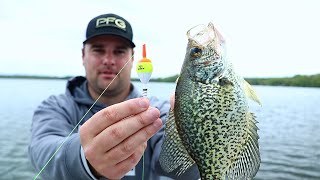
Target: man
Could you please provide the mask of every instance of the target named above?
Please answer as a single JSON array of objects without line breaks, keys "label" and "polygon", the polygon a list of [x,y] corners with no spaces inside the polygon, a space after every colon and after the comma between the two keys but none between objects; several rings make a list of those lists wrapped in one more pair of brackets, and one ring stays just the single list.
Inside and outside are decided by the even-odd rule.
[{"label": "man", "polygon": [[[169,109],[169,104],[165,101],[161,101],[154,97],[148,99],[142,98],[136,87],[134,87],[130,80],[135,45],[132,41],[133,34],[131,26],[127,20],[115,14],[105,14],[94,18],[89,22],[86,33],[86,39],[83,43],[82,56],[82,61],[87,77],[75,77],[68,81],[65,94],[51,96],[38,107],[34,114],[32,126],[32,138],[29,147],[29,156],[33,165],[38,172],[45,167],[40,176],[44,179],[73,179],[77,180],[84,179],[132,179],[142,179],[142,168],[143,164],[141,157],[145,155],[144,165],[145,169],[144,174],[145,179],[156,180],[162,174],[176,179],[175,172],[168,174],[164,173],[159,164],[158,160],[164,133],[163,128],[165,117]],[[185,179],[197,179],[199,175],[196,167],[192,167],[189,171],[178,178]],[[69,134],[78,123],[80,128],[69,136]],[[46,164],[54,153],[52,160],[45,166]],[[110,87],[99,97],[107,86]],[[57,152],[56,151],[65,140],[65,142]]]}]

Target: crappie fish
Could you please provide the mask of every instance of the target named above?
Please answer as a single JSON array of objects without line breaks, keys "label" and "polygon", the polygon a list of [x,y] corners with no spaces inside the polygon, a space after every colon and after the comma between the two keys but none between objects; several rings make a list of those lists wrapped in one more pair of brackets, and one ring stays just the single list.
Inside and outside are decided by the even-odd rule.
[{"label": "crappie fish", "polygon": [[249,111],[248,98],[253,100],[260,104],[259,100],[252,87],[245,80],[235,73],[234,69],[230,61],[226,59],[225,40],[211,22],[207,25],[202,25],[194,27],[187,32],[188,40],[185,59],[176,85],[174,109],[170,111],[168,120],[165,129],[165,137],[160,156],[160,163],[163,169],[168,173],[178,169],[178,175],[184,172],[195,163],[198,167],[202,180],[235,179],[252,179],[256,174],[260,165],[260,157],[258,140],[259,138],[254,114]]}]

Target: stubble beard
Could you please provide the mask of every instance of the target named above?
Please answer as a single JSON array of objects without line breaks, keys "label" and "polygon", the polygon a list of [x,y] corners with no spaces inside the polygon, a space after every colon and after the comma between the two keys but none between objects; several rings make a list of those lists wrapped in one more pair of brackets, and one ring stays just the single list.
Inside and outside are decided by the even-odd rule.
[{"label": "stubble beard", "polygon": [[120,77],[115,77],[117,78],[112,81],[111,79],[108,83],[101,83],[100,87],[99,85],[99,90],[100,94],[105,90],[104,94],[102,95],[105,97],[114,97],[122,93],[125,89],[125,87],[120,85],[125,83],[123,82],[124,81],[118,78]]}]

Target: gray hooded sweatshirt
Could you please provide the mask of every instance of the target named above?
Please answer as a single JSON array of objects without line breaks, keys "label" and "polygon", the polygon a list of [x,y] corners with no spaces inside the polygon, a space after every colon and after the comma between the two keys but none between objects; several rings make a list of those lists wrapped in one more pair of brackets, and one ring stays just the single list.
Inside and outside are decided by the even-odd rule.
[{"label": "gray hooded sweatshirt", "polygon": [[[51,96],[40,104],[34,113],[31,130],[32,134],[31,140],[28,151],[31,162],[36,171],[38,173],[63,142],[64,143],[41,173],[42,179],[48,180],[52,179],[63,180],[87,180],[96,179],[91,173],[85,158],[80,142],[80,138],[77,127],[75,131],[67,138],[66,138],[73,129],[79,122],[94,102],[88,92],[87,85],[87,80],[83,77],[79,76],[68,80],[65,94],[55,95]],[[175,170],[169,174],[164,172],[161,168],[158,160],[163,139],[164,127],[159,132],[154,135],[149,141],[144,155],[145,159],[145,164],[144,179],[149,180],[159,180],[161,176],[167,176],[176,179],[191,179],[189,180],[199,179],[199,173],[195,165],[182,175],[177,178]],[[154,97],[150,97],[150,105],[160,110],[160,117],[164,124],[170,107],[168,102],[159,100]],[[138,180],[142,179],[142,159],[132,171],[122,178],[124,180]],[[96,103],[84,118],[80,124],[81,125],[97,112],[106,107],[108,107],[100,103]],[[131,91],[126,100],[142,96],[135,87],[131,84]],[[104,178],[96,178],[99,179],[106,179]]]}]

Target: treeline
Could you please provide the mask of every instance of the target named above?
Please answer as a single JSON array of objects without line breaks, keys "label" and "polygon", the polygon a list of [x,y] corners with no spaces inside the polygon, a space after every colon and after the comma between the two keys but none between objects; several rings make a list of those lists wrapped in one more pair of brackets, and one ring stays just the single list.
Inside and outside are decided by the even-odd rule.
[{"label": "treeline", "polygon": [[[282,78],[245,78],[246,81],[253,85],[261,85],[280,86],[289,86],[308,87],[320,87],[320,74],[315,74],[317,75],[297,75],[292,77]],[[178,75],[168,77],[164,78],[156,78],[149,80],[152,82],[175,82],[178,77]],[[138,81],[140,80],[138,79],[134,79]]]},{"label": "treeline", "polygon": [[[150,82],[175,82],[178,77],[178,75],[173,75],[175,76],[172,76],[164,78],[152,78],[151,77]],[[132,81],[141,81],[137,78],[132,78]]]},{"label": "treeline", "polygon": [[151,79],[151,81],[158,82],[176,82],[176,81],[178,77],[178,75],[173,75],[175,76],[172,76],[164,78],[157,78]]},{"label": "treeline", "polygon": [[65,76],[61,77],[55,76],[49,76],[33,75],[0,75],[0,78],[5,78],[20,79],[68,79],[72,77],[73,76]]},{"label": "treeline", "polygon": [[[245,78],[250,84],[255,85],[260,85],[281,86],[289,86],[310,87],[320,87],[320,74],[315,74],[317,75],[297,75],[292,77],[282,78]],[[49,76],[38,76],[18,75],[0,75],[0,78],[13,78],[34,79],[68,79],[72,77],[70,76],[61,77]],[[163,78],[151,78],[150,82],[175,82],[178,77],[178,75],[174,75],[169,77]],[[134,81],[140,81],[139,79],[135,78],[131,79]]]},{"label": "treeline", "polygon": [[317,75],[297,75],[293,77],[287,78],[245,78],[250,84],[255,85],[262,85],[281,86],[290,86],[309,87],[320,87],[320,74],[315,74]]}]

